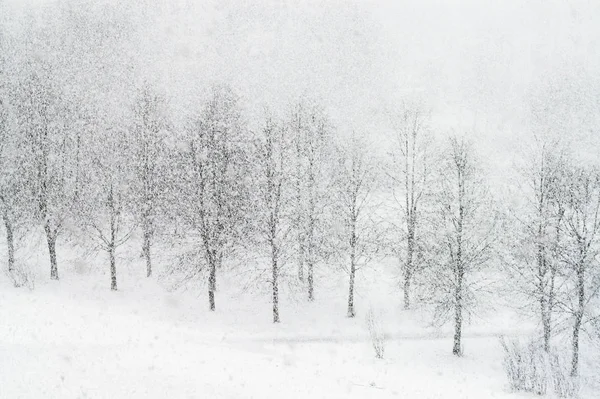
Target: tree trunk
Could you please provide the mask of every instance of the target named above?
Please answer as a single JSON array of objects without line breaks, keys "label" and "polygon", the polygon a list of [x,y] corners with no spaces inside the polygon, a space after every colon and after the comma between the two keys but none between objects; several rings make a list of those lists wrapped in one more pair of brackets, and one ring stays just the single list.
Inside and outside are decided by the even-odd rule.
[{"label": "tree trunk", "polygon": [[404,296],[404,309],[407,310],[410,308],[410,289],[411,279],[410,275],[408,271],[406,271],[404,275],[404,284],[403,288]]},{"label": "tree trunk", "polygon": [[353,254],[352,254],[350,274],[349,288],[348,307],[348,311],[347,315],[350,319],[351,318],[355,317],[354,300],[354,295],[355,273],[355,262]]},{"label": "tree trunk", "polygon": [[578,375],[579,353],[579,336],[582,318],[578,312],[575,317],[575,321],[573,330],[572,345],[572,360],[571,376],[574,377]]},{"label": "tree trunk", "polygon": [[311,213],[309,223],[309,228],[307,240],[308,250],[307,259],[307,272],[308,294],[308,300],[313,302],[314,298],[314,249],[314,219],[313,217],[314,207],[311,200]]},{"label": "tree trunk", "polygon": [[308,266],[308,274],[307,278],[308,284],[308,300],[310,301],[314,301],[314,266],[312,261],[309,261]]},{"label": "tree trunk", "polygon": [[556,298],[555,300],[555,292],[556,274],[557,270],[555,265],[553,265],[551,271],[550,283],[550,287],[547,302],[547,312],[546,316],[547,332],[548,337],[547,340],[547,348],[546,352],[549,352],[550,348],[550,342],[552,335],[552,320]]},{"label": "tree trunk", "polygon": [[537,268],[538,286],[540,306],[540,312],[543,330],[544,351],[549,352],[549,345],[551,328],[550,324],[548,300],[550,294],[547,290],[547,285],[546,283],[548,272],[547,262],[545,253],[546,253],[543,241],[544,235],[543,223],[544,217],[544,199],[543,182],[540,182],[540,191],[541,189],[538,211],[539,222],[537,236]]},{"label": "tree trunk", "polygon": [[3,214],[3,217],[6,230],[7,249],[8,255],[8,272],[12,275],[14,268],[15,261],[14,252],[14,237],[12,224],[8,215],[8,212],[5,210]]},{"label": "tree trunk", "polygon": [[460,278],[456,288],[455,297],[456,304],[455,305],[455,329],[453,341],[453,354],[458,356],[462,356],[462,347],[461,343],[462,333],[462,323],[463,319],[462,314],[462,278]]},{"label": "tree trunk", "polygon": [[112,292],[117,290],[116,266],[115,251],[116,251],[117,219],[118,216],[115,202],[112,181],[109,188],[108,199],[108,206],[110,210],[110,239],[108,247],[110,262],[111,286]]},{"label": "tree trunk", "polygon": [[[405,267],[404,280],[404,309],[408,310],[410,307],[410,288],[412,276],[412,272],[414,267],[413,263],[414,251],[414,222],[409,220],[408,227],[407,250],[407,258]],[[409,215],[409,219],[415,216]]]},{"label": "tree trunk", "polygon": [[272,290],[273,312],[273,323],[280,323],[279,310],[278,274],[279,274],[277,258],[276,251],[273,247],[272,264]]},{"label": "tree trunk", "polygon": [[46,236],[50,259],[51,266],[50,275],[51,280],[58,280],[59,278],[57,265],[56,246],[56,236],[52,232],[48,224],[46,224],[44,228]]},{"label": "tree trunk", "polygon": [[572,361],[571,376],[575,377],[578,375],[579,357],[579,338],[581,326],[583,319],[585,304],[584,267],[583,262],[578,266],[577,275],[577,284],[578,306],[575,312],[575,318],[573,330],[572,345]]},{"label": "tree trunk", "polygon": [[[314,201],[311,194],[309,209],[310,209],[308,232],[307,236],[306,241],[308,247],[307,250],[307,268],[308,276],[307,274],[308,290],[308,300],[313,302],[314,298],[314,270],[315,256],[314,233],[315,230],[314,225],[315,225],[314,214],[315,210]],[[311,178],[311,182],[313,181]]]},{"label": "tree trunk", "polygon": [[548,353],[550,348],[551,326],[551,320],[550,318],[548,302],[545,296],[545,293],[543,293],[540,299],[540,305],[542,321],[543,331],[543,341],[544,341],[543,345],[544,351]]},{"label": "tree trunk", "polygon": [[300,138],[301,124],[299,119],[295,138],[296,142],[295,144],[296,180],[296,213],[297,211],[296,220],[298,231],[298,269],[298,277],[299,281],[304,282],[305,278],[304,273],[305,248],[303,216],[302,191],[302,147]]},{"label": "tree trunk", "polygon": [[215,311],[216,308],[215,303],[216,280],[216,260],[212,259],[209,263],[209,269],[210,267],[209,276],[209,285],[208,289],[209,299],[209,307],[210,311]]},{"label": "tree trunk", "polygon": [[147,277],[151,277],[152,273],[151,256],[151,239],[149,231],[145,231],[144,234],[143,252],[146,263]]},{"label": "tree trunk", "polygon": [[453,343],[453,355],[462,356],[462,345],[461,341],[462,337],[462,328],[463,316],[462,312],[463,304],[463,288],[465,269],[462,261],[463,255],[462,250],[462,246],[464,214],[464,206],[463,202],[465,189],[464,188],[464,177],[460,168],[458,172],[459,192],[458,200],[459,202],[459,212],[457,224],[457,230],[456,275],[455,306],[455,329]]},{"label": "tree trunk", "polygon": [[110,267],[111,283],[111,290],[113,291],[117,291],[116,261],[115,258],[115,249],[113,244],[109,248]]}]

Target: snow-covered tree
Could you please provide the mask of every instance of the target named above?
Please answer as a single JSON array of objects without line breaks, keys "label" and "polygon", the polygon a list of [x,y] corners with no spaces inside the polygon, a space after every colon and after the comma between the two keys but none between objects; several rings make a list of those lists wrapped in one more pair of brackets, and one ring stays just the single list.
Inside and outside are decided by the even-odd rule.
[{"label": "snow-covered tree", "polygon": [[257,165],[257,173],[253,190],[257,198],[252,215],[254,217],[260,242],[268,248],[271,267],[270,280],[272,291],[273,322],[277,324],[280,320],[279,307],[279,289],[282,270],[289,257],[289,238],[293,222],[290,211],[292,199],[291,194],[293,174],[287,161],[291,154],[291,142],[287,136],[285,127],[268,116],[259,138],[255,141],[255,161]]},{"label": "snow-covered tree", "polygon": [[454,324],[453,354],[462,355],[462,335],[464,318],[476,303],[478,290],[489,280],[485,275],[482,281],[480,272],[488,264],[495,239],[496,220],[486,187],[482,180],[481,171],[477,164],[474,151],[470,143],[462,138],[452,137],[440,165],[440,190],[438,195],[439,207],[439,247],[437,251],[439,256],[438,265],[430,271],[430,283],[433,290],[433,299],[437,304],[436,317],[443,319],[452,319]]},{"label": "snow-covered tree", "polygon": [[565,299],[560,305],[571,317],[573,322],[572,333],[572,352],[571,375],[576,376],[579,372],[580,336],[582,329],[588,321],[597,319],[600,315],[597,311],[598,299],[600,291],[600,266],[597,259],[600,249],[600,173],[597,169],[589,167],[573,167],[567,172],[565,196],[566,203],[563,219],[564,240],[561,244],[561,255],[567,267],[571,271]]},{"label": "snow-covered tree", "polygon": [[116,291],[118,287],[117,278],[116,252],[119,246],[127,242],[134,230],[135,223],[132,217],[133,209],[131,190],[132,177],[131,172],[131,159],[126,141],[126,130],[113,126],[106,126],[90,132],[86,138],[84,146],[85,161],[82,162],[82,193],[77,203],[79,212],[78,219],[87,235],[93,239],[97,246],[107,253],[109,258],[110,282],[111,290]]},{"label": "snow-covered tree", "polygon": [[7,270],[16,287],[22,284],[24,276],[17,273],[15,261],[15,236],[18,223],[27,215],[30,194],[27,190],[27,154],[24,148],[22,137],[15,125],[10,104],[10,95],[11,85],[9,75],[6,71],[7,67],[6,55],[9,51],[5,42],[0,41],[0,84],[0,213],[6,233],[7,255]]},{"label": "snow-covered tree", "polygon": [[347,315],[352,318],[356,315],[355,306],[355,281],[357,272],[368,264],[381,251],[383,230],[376,213],[377,208],[373,196],[379,182],[374,153],[365,137],[353,132],[350,138],[342,141],[336,148],[337,162],[333,170],[334,174],[334,189],[332,193],[335,203],[336,215],[341,222],[341,231],[340,250],[341,256],[344,260],[344,270],[349,274],[349,285]]},{"label": "snow-covered tree", "polygon": [[69,215],[74,197],[73,182],[73,167],[74,141],[69,131],[73,116],[68,114],[68,105],[55,78],[57,73],[50,63],[41,60],[37,61],[32,58],[20,65],[23,74],[17,84],[14,98],[19,134],[23,135],[27,148],[31,155],[32,176],[30,183],[37,206],[36,214],[42,224],[46,238],[50,260],[50,277],[56,281],[59,277],[56,250],[56,242],[64,226],[64,222]]},{"label": "snow-covered tree", "polygon": [[158,216],[164,206],[165,176],[165,170],[167,166],[165,137],[169,124],[166,113],[166,102],[149,84],[145,84],[140,91],[134,109],[134,122],[132,140],[134,163],[136,173],[135,188],[135,202],[143,236],[142,252],[146,263],[146,274],[149,278],[152,274],[151,250],[155,231],[157,226]]},{"label": "snow-covered tree", "polygon": [[11,122],[10,112],[8,106],[8,99],[0,94],[0,212],[5,230],[7,247],[7,269],[10,276],[16,286],[23,284],[26,276],[16,269],[15,251],[17,230],[23,229],[28,221],[28,216],[31,212],[31,192],[27,184],[30,179],[28,174],[30,170],[29,165],[30,161],[23,142],[22,137]]},{"label": "snow-covered tree", "polygon": [[527,196],[524,207],[512,213],[514,229],[510,229],[510,233],[507,237],[505,264],[511,278],[511,288],[518,294],[524,296],[519,298],[519,307],[532,306],[541,323],[544,349],[548,353],[554,326],[554,319],[560,295],[561,279],[563,264],[561,257],[561,246],[562,226],[565,209],[565,177],[568,166],[568,161],[564,151],[555,141],[542,141],[537,143],[521,170],[526,183],[523,189]]},{"label": "snow-covered tree", "polygon": [[425,265],[425,257],[422,252],[422,236],[426,234],[424,224],[425,203],[429,198],[432,183],[431,174],[432,143],[425,125],[426,120],[422,111],[417,108],[406,108],[401,114],[394,118],[393,123],[394,133],[393,146],[390,152],[391,163],[388,172],[391,181],[394,199],[402,214],[402,222],[399,227],[401,239],[395,252],[399,258],[402,271],[402,281],[405,309],[410,308],[411,298],[411,285],[416,274],[420,272]]},{"label": "snow-covered tree", "polygon": [[290,130],[293,134],[295,151],[296,219],[296,228],[298,244],[298,255],[299,279],[304,280],[304,265],[306,265],[306,274],[308,297],[309,301],[314,300],[314,270],[317,263],[323,257],[323,241],[326,235],[325,215],[327,211],[327,200],[326,189],[329,183],[326,165],[331,139],[331,127],[326,114],[322,108],[313,102],[301,101],[294,107],[290,122]]},{"label": "snow-covered tree", "polygon": [[[184,204],[187,224],[198,234],[200,250],[198,251],[208,270],[208,291],[209,307],[211,311],[215,311],[215,298],[217,270],[221,265],[223,259],[233,247],[239,237],[240,228],[244,223],[245,212],[246,156],[248,149],[248,142],[236,94],[227,86],[213,86],[211,95],[199,114],[193,117],[187,129],[186,136],[188,147],[185,153],[186,163],[180,187],[183,193],[180,199]],[[194,267],[203,269],[202,263],[198,262]]]}]

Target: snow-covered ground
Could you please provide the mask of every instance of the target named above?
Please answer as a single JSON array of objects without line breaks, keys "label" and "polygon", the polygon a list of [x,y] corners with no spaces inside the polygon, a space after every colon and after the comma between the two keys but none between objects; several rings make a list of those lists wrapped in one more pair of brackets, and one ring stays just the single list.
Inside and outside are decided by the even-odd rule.
[{"label": "snow-covered ground", "polygon": [[[333,279],[330,286],[319,285],[316,302],[310,304],[299,298],[295,300],[282,299],[282,324],[272,325],[268,296],[225,289],[227,280],[221,280],[216,313],[208,312],[204,289],[169,292],[155,279],[142,279],[143,268],[129,265],[121,268],[119,292],[110,292],[108,276],[98,268],[86,269],[66,256],[60,282],[50,282],[40,268],[34,290],[12,287],[5,276],[0,277],[0,398],[375,398],[516,398],[529,396],[509,392],[502,367],[498,334],[526,334],[529,330],[508,314],[465,327],[465,357],[452,357],[450,330],[428,327],[429,320],[420,312],[400,311],[399,297],[389,284],[374,284],[375,278],[363,278],[357,297],[358,316],[354,319],[345,318],[345,287]],[[376,359],[368,336],[364,315],[370,304],[377,309],[388,337],[383,361]],[[92,260],[102,266],[103,258]]]}]

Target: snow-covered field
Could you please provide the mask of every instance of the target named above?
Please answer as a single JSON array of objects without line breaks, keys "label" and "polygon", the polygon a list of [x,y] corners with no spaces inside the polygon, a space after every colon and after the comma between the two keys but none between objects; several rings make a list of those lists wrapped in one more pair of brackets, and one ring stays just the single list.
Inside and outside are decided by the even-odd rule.
[{"label": "snow-covered field", "polygon": [[[449,330],[430,327],[428,318],[418,311],[412,313],[400,310],[400,296],[389,283],[376,283],[375,275],[363,278],[357,294],[358,317],[346,319],[343,280],[333,281],[330,286],[320,285],[316,301],[310,304],[297,297],[294,301],[282,298],[282,324],[271,324],[268,296],[222,288],[218,293],[217,312],[208,312],[204,289],[169,292],[155,279],[144,280],[133,265],[121,267],[119,292],[110,292],[108,276],[99,268],[83,269],[72,260],[66,260],[60,282],[51,282],[39,268],[35,290],[13,288],[3,275],[0,287],[0,398],[386,398],[516,398],[529,396],[509,392],[502,366],[498,334],[526,334],[529,330],[508,314],[467,326],[465,334],[465,356],[459,359],[451,354],[451,334]],[[378,311],[388,338],[383,360],[375,359],[364,317],[367,307],[372,305]],[[103,258],[93,260],[100,266]]]}]

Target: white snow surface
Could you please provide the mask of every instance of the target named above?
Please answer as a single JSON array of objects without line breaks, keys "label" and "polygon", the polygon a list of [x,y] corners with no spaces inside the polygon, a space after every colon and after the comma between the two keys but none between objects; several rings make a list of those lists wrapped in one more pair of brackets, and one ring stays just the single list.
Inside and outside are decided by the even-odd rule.
[{"label": "white snow surface", "polygon": [[[401,311],[401,293],[386,281],[380,272],[358,280],[356,305],[358,314],[353,320],[346,317],[344,278],[331,279],[330,286],[317,285],[317,301],[308,304],[303,298],[282,298],[281,315],[283,323],[272,325],[268,295],[232,290],[224,274],[219,282],[216,313],[209,312],[204,287],[199,283],[188,290],[169,292],[159,278],[143,279],[143,266],[134,262],[120,269],[118,292],[110,292],[108,275],[100,267],[84,268],[63,255],[63,268],[60,282],[50,281],[45,275],[41,256],[34,290],[12,287],[5,275],[0,277],[0,398],[312,398],[519,398],[531,396],[509,392],[502,365],[498,334],[526,334],[530,330],[505,311],[465,327],[465,356],[460,358],[451,355],[452,337],[450,328],[433,329],[422,311]],[[384,360],[376,359],[369,339],[364,316],[369,305],[378,310],[387,336]],[[91,262],[102,267],[104,259],[100,256]]]}]

